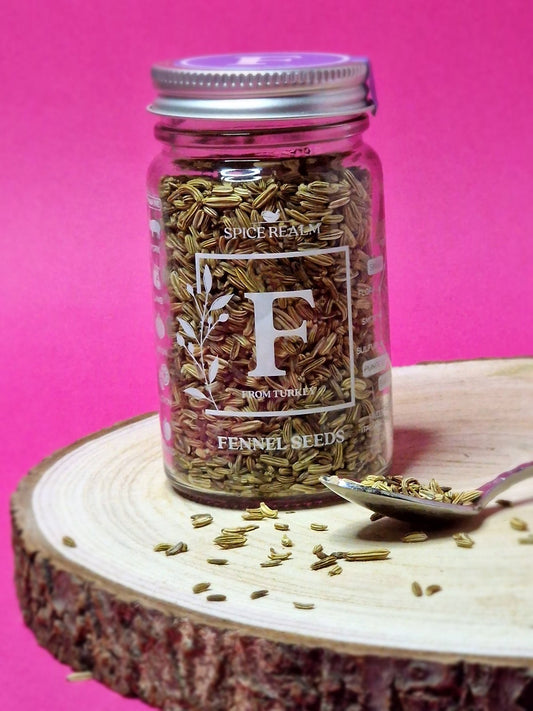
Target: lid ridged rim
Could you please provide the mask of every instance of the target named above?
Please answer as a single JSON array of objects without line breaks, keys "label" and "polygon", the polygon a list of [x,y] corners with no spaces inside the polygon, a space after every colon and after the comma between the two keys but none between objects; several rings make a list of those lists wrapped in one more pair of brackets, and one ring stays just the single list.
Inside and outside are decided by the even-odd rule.
[{"label": "lid ridged rim", "polygon": [[201,68],[186,66],[187,60],[169,61],[156,64],[152,68],[152,80],[159,95],[148,108],[151,113],[167,116],[218,119],[243,119],[296,118],[362,114],[375,111],[376,106],[370,64],[366,58],[346,55],[323,55],[337,58],[337,62],[315,66],[310,65],[293,68],[274,67],[245,71],[241,68]]}]

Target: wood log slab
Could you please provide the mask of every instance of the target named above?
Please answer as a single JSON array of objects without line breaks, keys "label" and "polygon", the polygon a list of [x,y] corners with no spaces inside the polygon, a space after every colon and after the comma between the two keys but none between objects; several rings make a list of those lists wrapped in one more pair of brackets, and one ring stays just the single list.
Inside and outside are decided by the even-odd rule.
[{"label": "wood log slab", "polygon": [[[162,470],[158,419],[150,414],[93,435],[46,459],[23,479],[11,502],[17,591],[25,622],[43,647],[76,670],[91,670],[94,678],[122,694],[136,696],[165,711],[388,711],[520,711],[533,709],[533,545],[518,543],[533,530],[533,479],[521,483],[504,494],[514,506],[491,505],[487,511],[461,527],[476,542],[471,549],[458,548],[451,535],[460,529],[431,530],[425,543],[404,543],[401,539],[413,527],[387,519],[371,522],[365,509],[346,503],[288,513],[260,521],[243,548],[221,551],[213,542],[222,528],[244,525],[239,511],[207,507],[183,498],[170,489]],[[458,490],[470,489],[533,457],[533,358],[419,365],[394,369],[395,473],[428,481],[431,477]],[[342,573],[331,577],[328,569],[311,570],[314,545],[321,543],[325,551],[389,548],[388,560],[341,563]],[[157,543],[186,541],[189,551],[172,556],[152,550]],[[278,567],[261,567],[271,548],[293,554]],[[441,586],[439,593],[417,597],[412,593],[412,583]],[[193,528],[190,515],[208,511],[214,522],[202,528]],[[284,548],[274,523],[288,523],[291,548]],[[510,526],[512,516],[525,520],[530,531],[520,532]],[[210,582],[209,591],[195,594],[191,588],[199,582]],[[252,600],[251,592],[267,588],[268,595]],[[226,601],[208,601],[208,594],[225,594]],[[310,530],[312,522],[327,524],[327,531]],[[207,558],[226,558],[225,566],[207,563]],[[312,609],[296,609],[294,602],[314,604]],[[64,544],[65,535],[74,538],[75,548]]]}]

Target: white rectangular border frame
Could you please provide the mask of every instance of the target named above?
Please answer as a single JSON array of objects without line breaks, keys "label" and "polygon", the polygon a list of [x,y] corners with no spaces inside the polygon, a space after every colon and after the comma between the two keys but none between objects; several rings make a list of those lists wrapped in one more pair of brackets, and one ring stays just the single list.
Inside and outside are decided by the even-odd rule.
[{"label": "white rectangular border frame", "polygon": [[259,418],[277,416],[288,416],[319,413],[347,409],[355,405],[355,377],[352,306],[349,249],[346,245],[330,248],[265,254],[261,253],[241,254],[215,253],[195,253],[195,264],[197,292],[201,293],[202,285],[200,267],[200,259],[233,260],[268,259],[281,259],[323,255],[327,254],[344,253],[345,258],[347,298],[349,342],[350,377],[351,393],[350,401],[340,404],[311,408],[305,408],[289,410],[256,412],[250,411],[238,411],[205,409],[206,414],[224,417],[238,417]]}]

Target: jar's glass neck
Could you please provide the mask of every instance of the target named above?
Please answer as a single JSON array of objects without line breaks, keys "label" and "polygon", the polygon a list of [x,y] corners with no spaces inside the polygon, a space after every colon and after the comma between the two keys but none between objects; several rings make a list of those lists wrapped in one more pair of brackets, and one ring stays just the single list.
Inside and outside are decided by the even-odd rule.
[{"label": "jar's glass neck", "polygon": [[268,148],[344,141],[349,141],[352,145],[362,138],[363,132],[367,129],[369,122],[368,116],[361,115],[353,117],[344,117],[323,119],[254,121],[242,121],[236,122],[193,119],[164,118],[159,120],[155,127],[155,137],[169,148],[202,149],[221,151],[225,153],[233,149],[241,151],[247,147],[252,147],[256,150],[261,147]]}]

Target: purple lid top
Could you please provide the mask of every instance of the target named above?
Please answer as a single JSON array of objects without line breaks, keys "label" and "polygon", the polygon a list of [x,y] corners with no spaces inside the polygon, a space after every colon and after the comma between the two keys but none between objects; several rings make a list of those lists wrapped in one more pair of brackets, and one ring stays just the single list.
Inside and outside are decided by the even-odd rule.
[{"label": "purple lid top", "polygon": [[152,66],[152,78],[159,95],[149,109],[153,113],[171,116],[219,119],[278,119],[354,115],[375,110],[376,105],[369,62],[366,58],[340,54],[293,52],[211,55],[168,61]]}]

